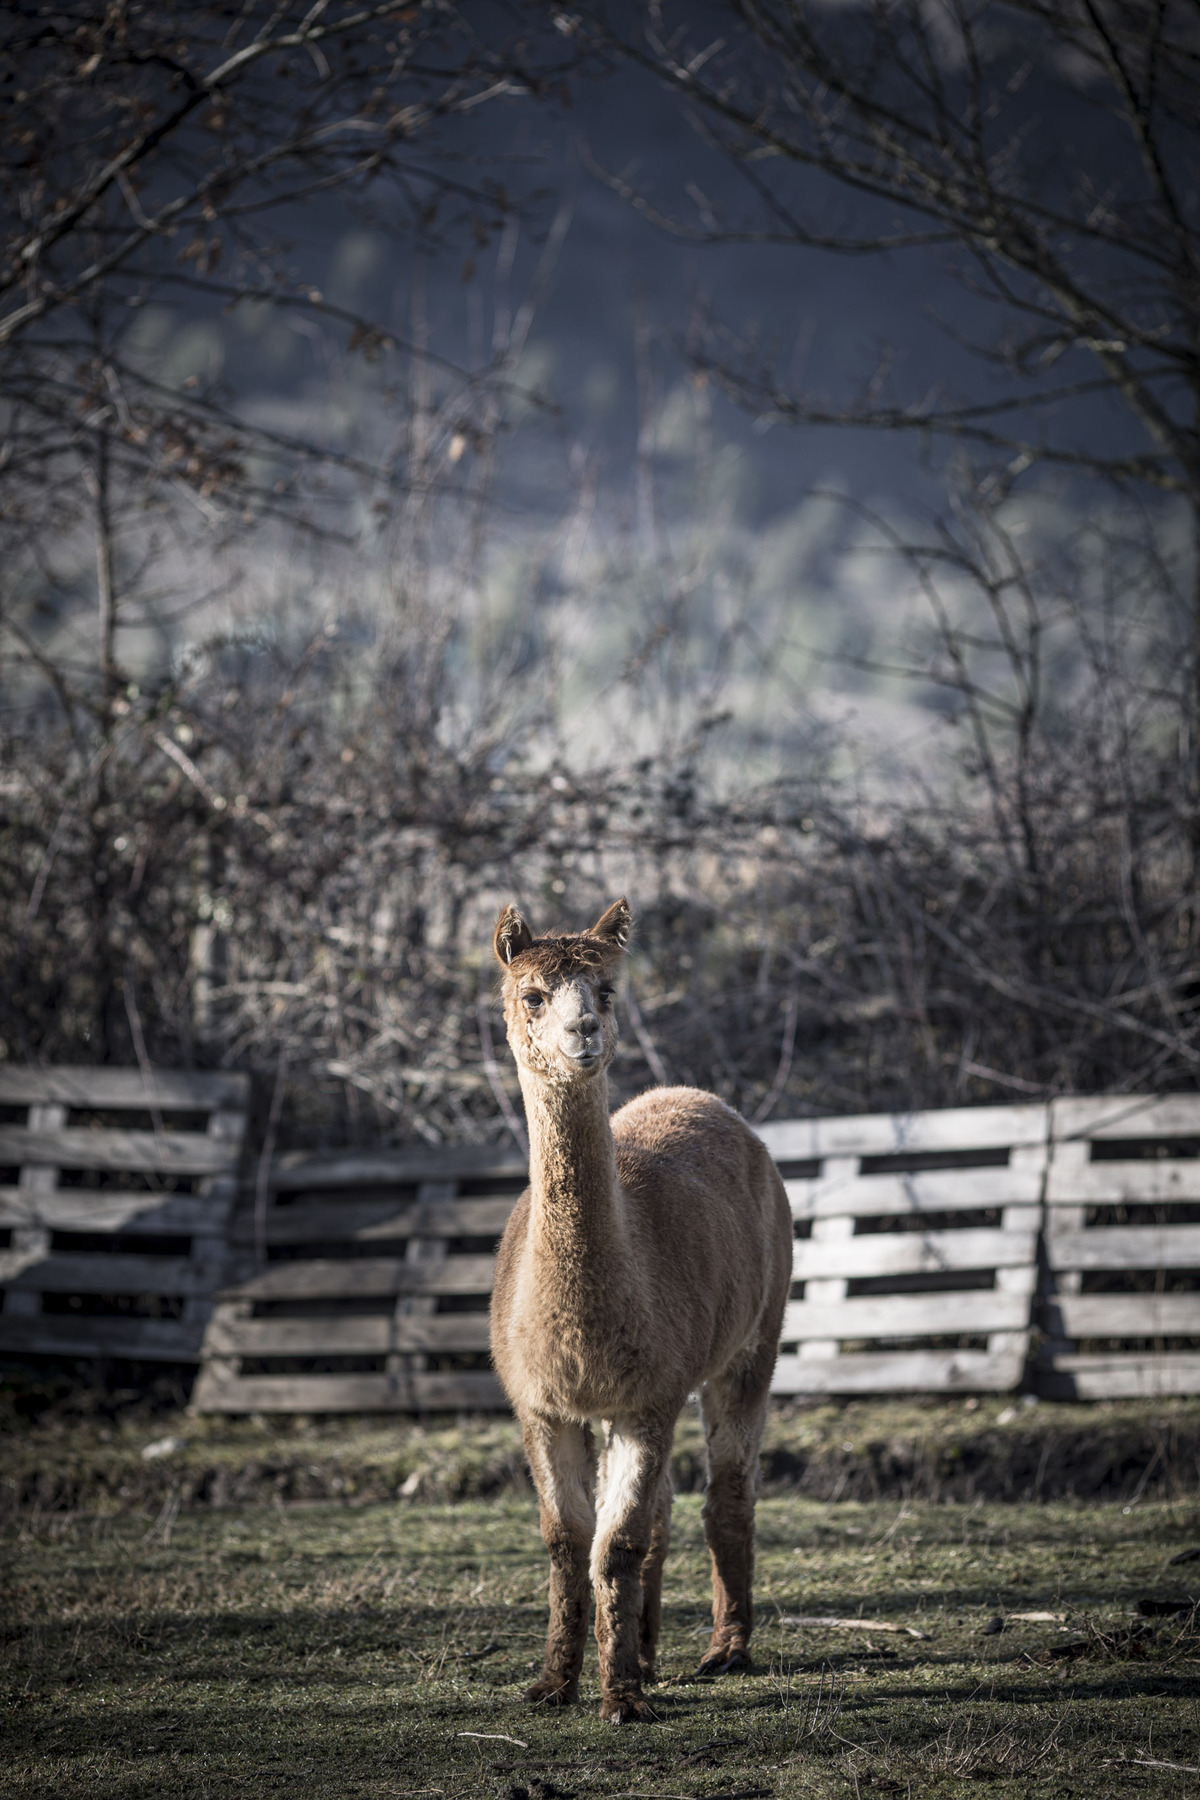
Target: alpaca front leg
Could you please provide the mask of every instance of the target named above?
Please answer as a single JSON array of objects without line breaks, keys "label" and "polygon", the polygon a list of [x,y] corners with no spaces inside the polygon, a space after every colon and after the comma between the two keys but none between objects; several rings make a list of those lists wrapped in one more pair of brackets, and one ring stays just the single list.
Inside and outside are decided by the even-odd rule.
[{"label": "alpaca front leg", "polygon": [[[604,1454],[599,1505],[591,1569],[596,1598],[596,1627],[602,1691],[601,1718],[616,1723],[653,1720],[656,1715],[642,1694],[643,1571],[650,1555],[661,1481],[667,1462],[669,1443],[613,1421]],[[651,1590],[655,1585],[651,1564]]]},{"label": "alpaca front leg", "polygon": [[524,1696],[528,1701],[561,1706],[576,1701],[587,1634],[589,1598],[589,1558],[595,1525],[594,1498],[596,1466],[595,1444],[590,1427],[568,1422],[542,1420],[525,1426],[525,1446],[539,1497],[541,1534],[550,1556],[550,1610],[543,1673]]}]

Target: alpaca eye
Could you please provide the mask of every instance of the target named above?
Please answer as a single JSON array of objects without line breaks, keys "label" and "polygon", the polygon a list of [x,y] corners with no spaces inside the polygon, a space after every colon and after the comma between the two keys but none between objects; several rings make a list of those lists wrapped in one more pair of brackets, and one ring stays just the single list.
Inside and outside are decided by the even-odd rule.
[{"label": "alpaca eye", "polygon": [[608,1007],[613,999],[614,990],[605,986],[598,991],[598,998],[599,1004],[603,1007]]},{"label": "alpaca eye", "polygon": [[531,1010],[537,1010],[542,1006],[544,997],[540,993],[534,992],[523,994],[523,1001],[527,1008]]}]

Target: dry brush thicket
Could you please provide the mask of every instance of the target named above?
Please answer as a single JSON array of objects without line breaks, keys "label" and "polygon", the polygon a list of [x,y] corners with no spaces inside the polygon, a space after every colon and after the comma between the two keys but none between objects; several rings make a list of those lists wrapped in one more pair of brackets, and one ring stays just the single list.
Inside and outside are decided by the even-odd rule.
[{"label": "dry brush thicket", "polygon": [[[689,651],[699,605],[658,527],[645,587],[659,596],[587,757],[570,751],[559,702],[573,671],[539,644],[537,555],[520,606],[480,662],[470,647],[491,563],[489,512],[516,415],[540,404],[517,387],[534,304],[495,304],[490,347],[472,372],[439,362],[414,298],[410,330],[336,306],[313,285],[290,238],[321,204],[341,206],[410,247],[456,225],[512,265],[513,204],[466,162],[438,161],[439,130],[499,98],[538,101],[585,53],[568,30],[488,45],[453,7],[112,8],[75,3],[13,12],[0,43],[14,98],[0,146],[7,176],[0,278],[0,526],[5,568],[0,880],[0,1038],[8,1058],[252,1068],[272,1143],[473,1140],[519,1127],[485,952],[496,908],[517,898],[538,927],[575,923],[624,890],[639,916],[617,1093],[665,1079],[713,1087],[752,1117],[1032,1098],[1052,1091],[1194,1086],[1200,786],[1200,607],[1195,598],[1195,434],[1172,414],[1149,461],[1089,455],[1061,465],[1108,486],[1065,490],[1036,531],[1015,510],[1037,495],[1037,438],[973,437],[944,396],[923,410],[841,408],[834,422],[953,436],[1005,465],[961,476],[961,501],[926,545],[890,533],[930,621],[898,663],[948,717],[943,759],[859,785],[846,746],[802,752],[778,719],[726,697]],[[960,115],[924,10],[907,6],[821,14],[835,35],[873,29],[905,55],[838,61],[848,137],[826,132],[823,49],[787,9],[730,8],[783,71],[770,120],[739,110],[737,92],[653,37],[641,61],[696,98],[737,166],[856,179],[860,139],[884,159],[875,198],[924,218],[950,191],[906,154],[911,134]],[[1142,420],[1123,349],[1091,327],[1116,307],[1195,392],[1195,349],[1139,322],[1147,305],[1172,322],[1196,265],[1190,190],[1167,238],[1106,213],[1085,313],[1039,362],[1040,163],[1018,192],[1020,132],[997,145],[983,105],[937,141],[980,178],[937,228],[984,261],[993,300],[1010,264],[1021,273],[1008,377],[1093,355],[1099,370],[1025,396],[1031,415],[1099,387]],[[225,381],[156,365],[136,327],[149,302],[180,294],[209,327],[252,306],[318,326],[342,379],[312,414],[257,412]],[[1132,68],[1125,124],[1160,106],[1169,160],[1192,124],[1138,28],[1142,10],[1126,7],[1104,81]],[[828,415],[737,375],[710,347],[700,357],[749,404],[804,420]],[[980,80],[1004,79],[1023,42],[983,33]],[[816,129],[819,156],[798,124],[762,164],[756,134],[786,115]],[[1010,230],[989,249],[980,221],[1003,175]],[[876,77],[903,87],[904,129],[882,126]],[[654,741],[655,681],[670,679],[674,726]],[[1192,43],[1165,9],[1169,74]],[[1173,200],[1164,177],[1135,215],[1150,220]],[[824,241],[792,222],[779,240],[802,249]],[[1024,8],[1054,42],[1054,9]],[[272,558],[289,602],[267,601]],[[1154,291],[1130,288],[1130,257]]]},{"label": "dry brush thicket", "polygon": [[8,742],[0,852],[4,980],[0,1031],[10,1058],[241,1066],[258,1072],[282,1142],[473,1140],[503,1132],[514,1097],[485,953],[499,902],[516,897],[539,927],[576,920],[602,897],[628,890],[639,915],[616,1086],[624,1095],[658,1079],[711,1086],[752,1116],[967,1103],[1073,1090],[1193,1086],[1196,914],[1179,751],[1167,701],[1130,725],[1139,695],[1077,681],[1070,709],[1038,715],[1020,745],[1007,730],[970,738],[969,706],[957,727],[965,754],[929,788],[910,781],[864,801],[825,768],[737,786],[714,730],[668,755],[575,769],[507,709],[454,728],[449,675],[396,661],[368,686],[354,644],[321,631],[295,656],[209,656],[194,678],[133,699],[109,740],[54,726]]}]

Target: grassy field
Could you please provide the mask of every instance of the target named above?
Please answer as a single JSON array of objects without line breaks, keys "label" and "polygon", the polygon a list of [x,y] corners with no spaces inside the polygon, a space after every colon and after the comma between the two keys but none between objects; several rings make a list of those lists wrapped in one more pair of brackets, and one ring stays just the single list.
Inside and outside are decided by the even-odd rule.
[{"label": "grassy field", "polygon": [[[1170,1557],[1200,1542],[1200,1508],[1193,1500],[1130,1505],[863,1503],[771,1496],[761,1503],[757,1671],[705,1685],[686,1681],[706,1639],[707,1577],[698,1495],[680,1495],[667,1586],[658,1724],[615,1728],[599,1723],[594,1648],[586,1665],[583,1706],[563,1715],[527,1710],[519,1693],[540,1662],[546,1572],[531,1498],[507,1493],[489,1500],[177,1510],[170,1497],[155,1520],[128,1513],[12,1516],[4,1529],[1,1793],[9,1800],[48,1796],[206,1796],[278,1792],[302,1800],[340,1796],[486,1796],[493,1800],[805,1797],[956,1795],[1105,1799],[1131,1794],[1194,1795],[1200,1782],[1200,1635],[1186,1617],[1138,1620],[1137,1601],[1200,1594],[1200,1560],[1171,1567]],[[797,1615],[863,1619],[848,1628],[793,1623]],[[1017,1621],[1020,1612],[1061,1613],[1062,1620]]]}]

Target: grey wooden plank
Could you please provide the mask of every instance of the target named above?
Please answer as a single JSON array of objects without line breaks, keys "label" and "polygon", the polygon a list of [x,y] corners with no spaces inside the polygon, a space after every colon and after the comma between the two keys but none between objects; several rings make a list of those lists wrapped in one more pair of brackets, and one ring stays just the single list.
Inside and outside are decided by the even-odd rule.
[{"label": "grey wooden plank", "polygon": [[997,1355],[980,1351],[872,1353],[846,1355],[825,1359],[807,1359],[786,1354],[777,1360],[771,1391],[777,1394],[826,1393],[890,1393],[932,1391],[1006,1391],[1016,1386],[1023,1373],[1024,1359],[1020,1349]]},{"label": "grey wooden plank", "polygon": [[858,1175],[837,1179],[786,1180],[784,1184],[794,1216],[801,1219],[845,1215],[856,1217],[914,1214],[929,1211],[962,1211],[1021,1204],[1036,1205],[1040,1202],[1042,1175],[1039,1169],[981,1168],[977,1169],[925,1171],[910,1174]]},{"label": "grey wooden plank", "polygon": [[[411,1203],[398,1205],[393,1201],[358,1201],[350,1195],[341,1203],[325,1202],[313,1205],[302,1201],[268,1210],[266,1221],[267,1242],[275,1245],[344,1240],[369,1242],[373,1238],[442,1237],[501,1235],[516,1199],[504,1197],[443,1201],[433,1206]],[[232,1228],[233,1242],[255,1242],[255,1223],[251,1207],[240,1209]]]},{"label": "grey wooden plank", "polygon": [[497,1377],[489,1372],[450,1373],[430,1372],[413,1376],[412,1381],[415,1397],[421,1409],[426,1411],[453,1410],[508,1410],[508,1401]]},{"label": "grey wooden plank", "polygon": [[814,1339],[859,1339],[1027,1329],[1031,1320],[1032,1280],[1027,1295],[996,1291],[861,1297],[826,1304],[801,1301],[790,1303],[784,1313],[783,1341]]},{"label": "grey wooden plank", "polygon": [[[80,1108],[145,1108],[151,1103],[140,1069],[61,1066],[46,1069],[24,1068],[6,1065],[0,1067],[0,1103],[13,1105],[57,1102]],[[154,1069],[152,1073],[154,1103],[160,1107],[199,1110],[222,1106],[243,1109],[248,1105],[250,1090],[249,1076],[240,1073],[179,1071]]]},{"label": "grey wooden plank", "polygon": [[517,1150],[500,1145],[464,1146],[458,1149],[361,1152],[319,1155],[296,1153],[279,1158],[271,1166],[270,1185],[277,1192],[362,1186],[406,1185],[431,1180],[457,1180],[464,1183],[473,1178],[527,1178],[527,1162]]},{"label": "grey wooden plank", "polygon": [[157,1196],[151,1193],[79,1189],[58,1189],[42,1192],[0,1186],[0,1226],[36,1225],[59,1231],[124,1231],[178,1233],[222,1232],[229,1210],[231,1194]]},{"label": "grey wooden plank", "polygon": [[1052,1298],[1048,1304],[1057,1308],[1065,1335],[1074,1338],[1200,1336],[1200,1293],[1164,1294],[1129,1294],[1061,1295]]},{"label": "grey wooden plank", "polygon": [[204,1324],[180,1320],[142,1320],[119,1317],[75,1317],[52,1315],[15,1316],[0,1311],[0,1348],[8,1353],[71,1356],[101,1355],[128,1360],[193,1362],[199,1360]]},{"label": "grey wooden plank", "polygon": [[1200,1095],[1153,1096],[1143,1095],[1119,1095],[1115,1096],[1062,1098],[1052,1102],[1053,1133],[1056,1140],[1089,1139],[1183,1138],[1200,1136]]},{"label": "grey wooden plank", "polygon": [[228,1320],[215,1316],[209,1321],[204,1342],[204,1356],[312,1356],[362,1354],[383,1354],[392,1348],[391,1316],[332,1318],[328,1317]]},{"label": "grey wooden plank", "polygon": [[1050,1357],[1044,1371],[1039,1371],[1039,1384],[1084,1400],[1115,1398],[1157,1398],[1200,1393],[1200,1353],[1177,1352],[1160,1357],[1145,1355],[1092,1356],[1075,1354],[1057,1354]]},{"label": "grey wooden plank", "polygon": [[219,1279],[219,1269],[201,1259],[100,1253],[54,1253],[14,1271],[10,1276],[5,1273],[6,1253],[0,1252],[0,1279],[16,1290],[73,1294],[97,1293],[110,1294],[174,1296],[211,1293]]},{"label": "grey wooden plank", "polygon": [[490,1349],[488,1314],[460,1313],[437,1315],[430,1317],[396,1315],[393,1319],[394,1348],[402,1352],[453,1353],[481,1353]]},{"label": "grey wooden plank", "polygon": [[228,1320],[214,1317],[209,1323],[204,1344],[205,1355],[244,1356],[314,1356],[399,1352],[480,1352],[488,1350],[488,1315],[463,1313],[418,1317],[291,1318]]},{"label": "grey wooden plank", "polygon": [[1091,1162],[1072,1168],[1052,1164],[1047,1180],[1046,1201],[1049,1207],[1101,1202],[1142,1204],[1200,1199],[1200,1159],[1156,1159],[1141,1161],[1111,1161]]},{"label": "grey wooden plank", "polygon": [[889,1114],[779,1122],[755,1128],[775,1159],[783,1161],[853,1155],[857,1156],[1044,1144],[1048,1137],[1049,1113],[1044,1104],[953,1109],[909,1114]]},{"label": "grey wooden plank", "polygon": [[1178,1268],[1200,1268],[1200,1225],[1134,1226],[1097,1227],[1080,1230],[1054,1231],[1052,1216],[1047,1218],[1045,1239],[1048,1262],[1052,1270],[1148,1270]]},{"label": "grey wooden plank", "polygon": [[427,1373],[398,1378],[385,1374],[237,1377],[221,1381],[202,1379],[193,1402],[194,1411],[222,1413],[275,1412],[321,1413],[419,1410],[507,1410],[507,1402],[497,1379],[487,1372],[454,1374]]},{"label": "grey wooden plank", "polygon": [[221,1297],[252,1300],[389,1296],[407,1292],[454,1294],[491,1293],[495,1260],[490,1256],[452,1256],[437,1264],[426,1265],[407,1263],[401,1258],[321,1259],[275,1264]]},{"label": "grey wooden plank", "polygon": [[191,1410],[201,1413],[239,1414],[243,1413],[392,1411],[405,1409],[395,1381],[385,1373],[294,1376],[249,1376],[229,1375],[204,1365],[192,1397]]},{"label": "grey wooden plank", "polygon": [[165,1131],[161,1133],[112,1129],[66,1128],[56,1131],[37,1131],[26,1127],[0,1126],[0,1165],[52,1165],[57,1167],[123,1171],[156,1171],[184,1174],[217,1174],[235,1167],[238,1159],[238,1143],[195,1132]]},{"label": "grey wooden plank", "polygon": [[991,1269],[1033,1263],[1036,1249],[1035,1232],[969,1228],[964,1230],[929,1232],[873,1233],[836,1240],[798,1240],[794,1247],[794,1274],[796,1279],[831,1277],[860,1278],[904,1274]]}]

